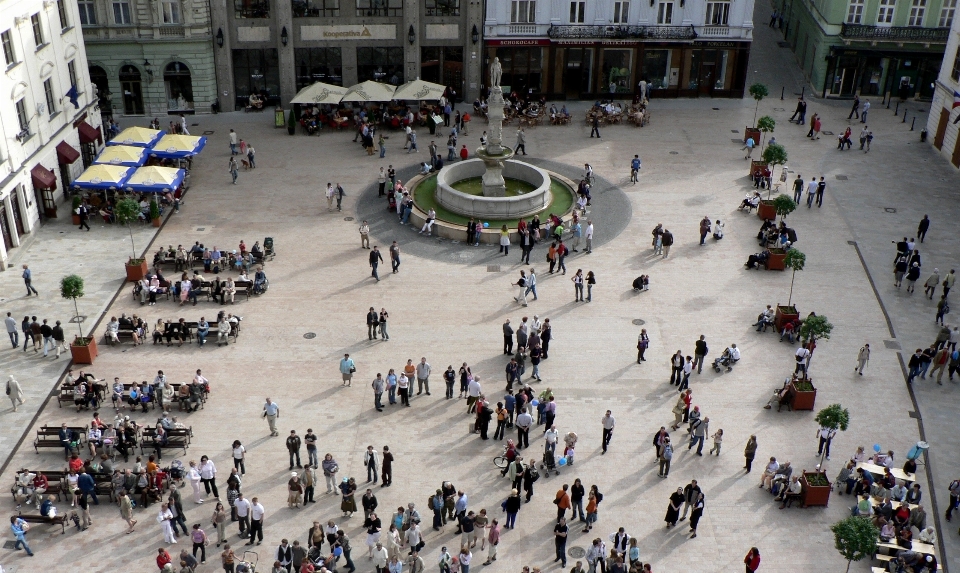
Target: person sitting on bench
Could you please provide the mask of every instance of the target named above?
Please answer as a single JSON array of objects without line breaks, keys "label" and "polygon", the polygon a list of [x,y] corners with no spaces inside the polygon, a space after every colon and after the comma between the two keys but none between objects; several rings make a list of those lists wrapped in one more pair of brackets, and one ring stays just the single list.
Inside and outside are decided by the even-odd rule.
[{"label": "person sitting on bench", "polygon": [[767,305],[765,310],[760,313],[758,320],[753,326],[756,326],[757,333],[761,331],[765,332],[768,326],[774,325],[774,312],[771,305]]},{"label": "person sitting on bench", "polygon": [[758,268],[765,265],[770,255],[769,251],[765,250],[760,253],[754,254],[749,256],[747,261],[745,265],[747,269],[751,269]]},{"label": "person sitting on bench", "polygon": [[738,208],[738,210],[749,210],[757,208],[761,199],[761,194],[758,192],[754,192],[753,196],[747,195],[745,197]]},{"label": "person sitting on bench", "polygon": [[802,485],[799,480],[799,476],[792,476],[788,485],[782,488],[782,490],[778,499],[782,502],[780,508],[780,510],[787,506],[788,500],[792,505],[792,501],[799,498],[802,490]]}]

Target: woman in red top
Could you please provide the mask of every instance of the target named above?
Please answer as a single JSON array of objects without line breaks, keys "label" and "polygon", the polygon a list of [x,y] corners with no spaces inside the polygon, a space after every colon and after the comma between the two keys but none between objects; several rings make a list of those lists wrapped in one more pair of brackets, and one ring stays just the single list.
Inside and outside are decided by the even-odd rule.
[{"label": "woman in red top", "polygon": [[158,548],[158,555],[156,561],[158,567],[161,571],[164,569],[165,565],[172,562],[170,554],[163,548]]},{"label": "woman in red top", "polygon": [[756,572],[759,566],[760,562],[760,556],[758,548],[752,547],[744,559],[744,562],[746,566],[746,573],[752,573]]}]

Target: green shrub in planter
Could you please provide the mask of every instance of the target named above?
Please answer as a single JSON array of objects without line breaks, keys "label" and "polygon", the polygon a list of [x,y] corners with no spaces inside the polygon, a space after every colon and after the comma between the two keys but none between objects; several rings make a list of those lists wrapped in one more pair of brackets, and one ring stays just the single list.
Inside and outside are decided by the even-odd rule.
[{"label": "green shrub in planter", "polygon": [[149,211],[151,220],[155,220],[159,218],[161,214],[159,206],[155,199],[151,199],[149,206]]},{"label": "green shrub in planter", "polygon": [[83,337],[81,324],[79,318],[79,313],[77,303],[77,299],[84,296],[84,282],[81,276],[75,275],[71,275],[61,278],[61,297],[67,299],[72,299],[75,307],[75,315],[81,339]]}]

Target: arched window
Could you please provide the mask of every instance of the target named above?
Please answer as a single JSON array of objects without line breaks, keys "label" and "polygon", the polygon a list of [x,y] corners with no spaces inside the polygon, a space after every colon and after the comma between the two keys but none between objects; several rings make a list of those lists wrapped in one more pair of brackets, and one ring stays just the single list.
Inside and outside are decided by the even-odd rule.
[{"label": "arched window", "polygon": [[124,111],[124,115],[143,115],[144,111],[140,71],[136,66],[130,65],[125,65],[120,69],[119,78],[123,95]]},{"label": "arched window", "polygon": [[191,74],[189,68],[182,62],[174,61],[167,65],[164,72],[164,80],[167,102],[167,107],[169,111],[180,111],[178,112],[191,111],[194,109]]}]

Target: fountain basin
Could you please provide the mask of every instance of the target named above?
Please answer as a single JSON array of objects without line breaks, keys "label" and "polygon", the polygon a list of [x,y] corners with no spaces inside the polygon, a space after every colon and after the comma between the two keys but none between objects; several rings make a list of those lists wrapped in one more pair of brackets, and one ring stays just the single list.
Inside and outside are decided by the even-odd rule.
[{"label": "fountain basin", "polygon": [[483,219],[513,219],[529,216],[544,210],[549,204],[551,200],[550,188],[551,182],[549,174],[544,170],[524,162],[509,160],[503,162],[503,178],[523,181],[534,187],[532,191],[514,196],[488,197],[475,195],[459,191],[453,187],[459,181],[483,177],[487,170],[485,163],[479,159],[473,159],[444,166],[437,175],[437,183],[435,195],[436,201],[447,210],[463,215]]}]

